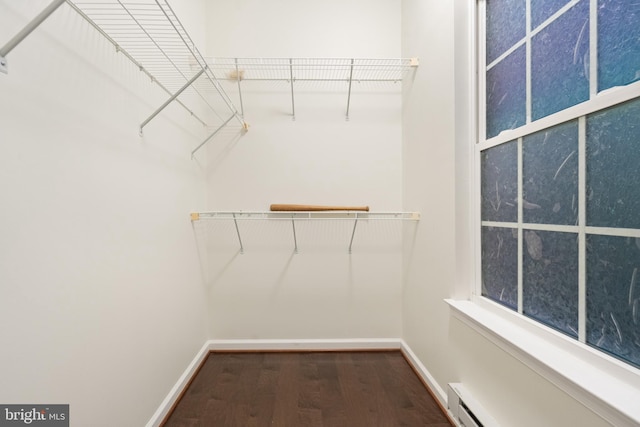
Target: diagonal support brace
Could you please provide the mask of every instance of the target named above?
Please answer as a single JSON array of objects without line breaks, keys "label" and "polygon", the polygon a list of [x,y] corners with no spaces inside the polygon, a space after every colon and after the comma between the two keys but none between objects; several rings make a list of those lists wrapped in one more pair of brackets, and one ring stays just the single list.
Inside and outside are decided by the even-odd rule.
[{"label": "diagonal support brace", "polygon": [[293,213],[291,218],[292,224],[293,233],[294,245],[294,253],[298,254],[298,249],[296,231],[294,217]]},{"label": "diagonal support brace", "polygon": [[294,89],[294,82],[293,65],[293,61],[290,57],[289,62],[290,79],[291,93],[292,114],[292,120],[295,120],[295,110]]},{"label": "diagonal support brace", "polygon": [[358,217],[356,212],[356,217],[354,223],[352,233],[348,250],[348,253],[351,254],[352,252],[352,247],[355,234],[356,228],[358,221]]},{"label": "diagonal support brace", "polygon": [[240,254],[244,254],[244,248],[241,237],[239,229],[238,224],[235,213],[233,213],[233,218],[235,226],[236,232],[238,239],[240,247]]},{"label": "diagonal support brace", "polygon": [[207,67],[203,68],[197,73],[174,94],[157,109],[144,121],[141,123],[139,131],[142,137],[143,128],[165,108],[179,96],[183,92],[189,87],[205,72],[206,68]]},{"label": "diagonal support brace", "polygon": [[[234,113],[221,125],[210,135],[200,144],[192,151],[191,155],[192,159],[197,151],[211,139],[235,117],[236,117],[237,113]],[[245,123],[245,130],[247,125]]]},{"label": "diagonal support brace", "polygon": [[62,4],[67,0],[54,0],[39,14],[28,23],[25,27],[0,49],[0,72],[8,73],[8,68],[6,56],[14,48],[44,21]]},{"label": "diagonal support brace", "polygon": [[352,85],[353,77],[354,62],[354,59],[352,58],[351,60],[349,76],[348,85],[348,94],[347,98],[346,115],[346,119],[348,122],[349,118],[349,114],[350,104]]}]

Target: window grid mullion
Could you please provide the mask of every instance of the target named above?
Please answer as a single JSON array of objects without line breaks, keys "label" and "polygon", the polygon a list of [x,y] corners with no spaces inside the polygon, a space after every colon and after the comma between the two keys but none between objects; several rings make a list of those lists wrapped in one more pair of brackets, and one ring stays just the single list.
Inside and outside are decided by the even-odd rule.
[{"label": "window grid mullion", "polygon": [[524,195],[523,197],[523,137],[517,139],[517,178],[518,182],[517,189],[518,210],[517,212],[518,234],[518,245],[517,266],[518,278],[517,303],[518,313],[523,314],[523,290],[524,286],[523,261],[523,204]]},{"label": "window grid mullion", "polygon": [[526,29],[525,44],[526,54],[525,65],[526,69],[525,73],[526,84],[525,82],[526,91],[525,102],[526,114],[525,123],[531,123],[532,119],[532,64],[531,21],[531,0],[526,0],[525,12],[526,20]]},{"label": "window grid mullion", "polygon": [[597,32],[598,0],[590,0],[589,23],[589,79],[590,99],[592,99],[598,94],[598,78],[597,74],[598,62],[597,48],[598,40]]},{"label": "window grid mullion", "polygon": [[586,245],[586,117],[583,116],[578,119],[578,218],[578,340],[583,343],[586,343]]},{"label": "window grid mullion", "polygon": [[486,56],[486,5],[484,1],[480,1],[478,4],[477,27],[480,38],[483,42],[477,44],[478,54],[478,77],[477,82],[478,98],[478,136],[477,143],[484,142],[486,139],[486,116],[487,112],[486,105],[486,75],[487,71]]}]

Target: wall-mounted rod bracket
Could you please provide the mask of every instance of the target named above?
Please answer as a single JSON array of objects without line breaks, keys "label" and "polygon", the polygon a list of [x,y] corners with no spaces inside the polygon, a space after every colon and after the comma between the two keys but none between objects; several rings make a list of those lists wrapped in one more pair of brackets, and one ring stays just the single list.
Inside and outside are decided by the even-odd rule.
[{"label": "wall-mounted rod bracket", "polygon": [[145,120],[141,124],[139,130],[140,135],[142,136],[143,128],[165,108],[179,96],[183,92],[189,87],[205,72],[206,68],[207,67],[203,68],[197,73],[175,93],[168,99],[158,108]]},{"label": "wall-mounted rod bracket", "polygon": [[0,49],[0,72],[8,73],[8,65],[6,57],[10,51],[14,48],[35,29],[53,13],[61,4],[65,3],[66,0],[54,0],[39,14],[34,18],[20,31],[8,42]]}]

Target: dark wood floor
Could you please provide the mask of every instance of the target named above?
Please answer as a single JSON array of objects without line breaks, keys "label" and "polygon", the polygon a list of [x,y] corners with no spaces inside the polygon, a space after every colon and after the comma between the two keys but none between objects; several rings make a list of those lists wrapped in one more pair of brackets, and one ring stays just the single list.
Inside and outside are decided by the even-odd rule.
[{"label": "dark wood floor", "polygon": [[363,352],[239,353],[211,353],[165,423],[164,427],[268,426],[301,427],[414,426],[451,427],[447,418],[399,351],[367,351]]}]

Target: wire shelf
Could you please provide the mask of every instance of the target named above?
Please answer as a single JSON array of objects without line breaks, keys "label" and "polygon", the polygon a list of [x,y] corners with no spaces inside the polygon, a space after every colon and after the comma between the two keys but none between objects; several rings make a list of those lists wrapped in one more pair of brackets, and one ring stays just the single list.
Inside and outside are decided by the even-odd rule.
[{"label": "wire shelf", "polygon": [[420,212],[378,212],[356,211],[252,211],[217,211],[213,212],[197,212],[191,213],[191,220],[194,227],[202,228],[200,224],[209,220],[218,221],[223,220],[234,224],[235,232],[239,246],[240,254],[244,253],[244,244],[241,229],[238,222],[247,221],[276,221],[271,224],[289,222],[291,226],[294,252],[298,254],[298,239],[296,231],[296,223],[301,222],[309,224],[313,221],[322,221],[333,220],[342,223],[346,220],[352,222],[348,251],[351,254],[358,223],[362,222],[366,223],[370,220],[397,221],[411,221],[416,222],[420,220]]},{"label": "wire shelf", "polygon": [[[116,49],[127,57],[154,82],[158,84],[170,97],[166,104],[161,107],[140,126],[140,131],[162,109],[174,100],[187,110],[194,119],[210,129],[215,129],[214,134],[230,122],[230,118],[235,118],[243,129],[246,125],[216,76],[214,70],[210,69],[195,44],[166,0],[114,0],[78,1],[66,0],[68,4],[92,25],[114,45]],[[196,103],[196,108],[187,107],[185,99]],[[210,135],[206,142],[214,135]]]},{"label": "wire shelf", "polygon": [[[295,120],[295,86],[301,82],[338,82],[346,87],[346,120],[349,116],[353,82],[400,82],[420,64],[417,58],[379,59],[355,58],[211,58],[207,61],[201,54],[166,0],[53,0],[48,6],[4,46],[0,47],[0,72],[7,73],[8,69],[5,56],[33,30],[61,5],[66,2],[70,6],[165,92],[169,95],[168,99],[140,124],[139,128],[141,136],[144,127],[165,108],[174,101],[186,109],[190,115],[211,132],[192,152],[192,156],[205,144],[234,120],[238,122],[240,132],[246,131],[248,126],[244,119],[244,112],[241,81],[273,81],[286,82],[290,89],[292,116]],[[221,84],[221,80],[237,84],[240,112],[235,106]],[[197,108],[189,108],[185,102],[195,102]]]},{"label": "wire shelf", "polygon": [[326,84],[339,85],[346,93],[346,119],[349,120],[349,112],[353,83],[370,83],[383,84],[400,82],[412,73],[419,64],[418,58],[377,59],[359,58],[232,58],[219,57],[207,59],[208,65],[223,80],[230,82],[236,82],[240,108],[244,115],[242,88],[245,82],[275,82],[286,83],[291,94],[291,112],[294,119],[296,114],[295,107],[295,87],[301,83],[314,82],[321,85]]},{"label": "wire shelf", "polygon": [[215,70],[221,79],[230,80],[253,81],[285,81],[348,82],[352,81],[361,82],[401,82],[418,64],[417,58],[380,59],[356,58],[218,58],[206,58],[211,69]]},{"label": "wire shelf", "polygon": [[420,219],[420,214],[417,212],[375,212],[353,211],[282,211],[278,212],[270,211],[218,211],[214,212],[200,212],[191,214],[192,220],[281,220],[352,220],[356,219],[381,220],[408,220],[415,221]]}]

